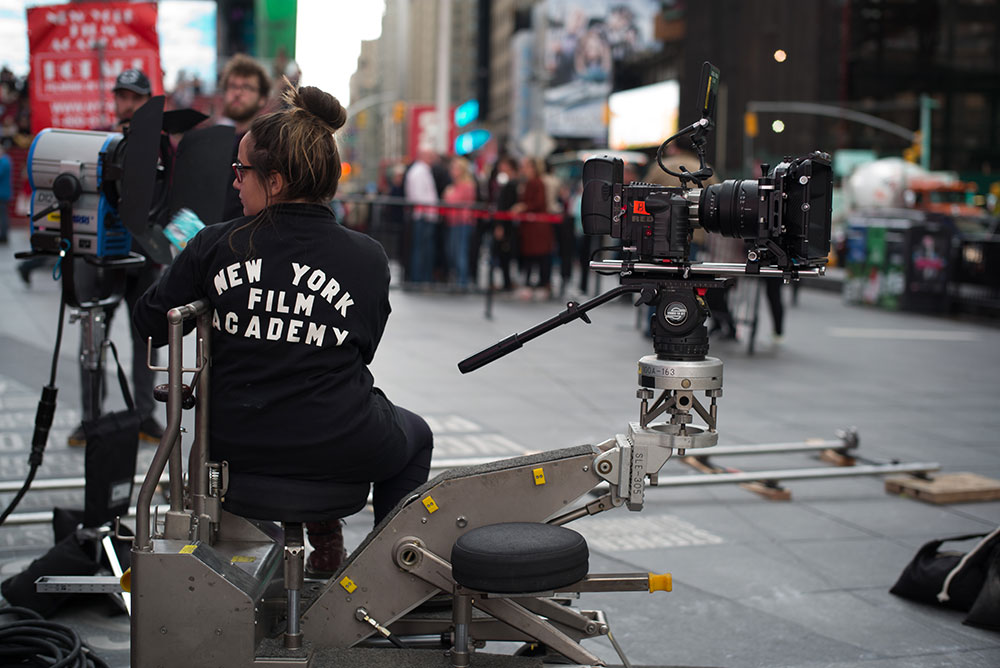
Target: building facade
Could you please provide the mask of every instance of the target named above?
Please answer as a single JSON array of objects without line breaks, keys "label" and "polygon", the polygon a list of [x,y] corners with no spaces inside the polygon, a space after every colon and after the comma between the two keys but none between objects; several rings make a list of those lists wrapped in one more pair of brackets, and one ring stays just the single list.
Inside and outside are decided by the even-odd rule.
[{"label": "building facade", "polygon": [[[904,129],[929,131],[930,168],[994,175],[1000,167],[1000,0],[746,0],[735,4],[726,0],[701,0],[697,3],[673,1],[658,2],[652,31],[658,48],[616,61],[612,93],[675,78],[680,86],[678,121],[683,126],[697,119],[699,76],[703,61],[710,61],[722,71],[715,132],[709,143],[709,158],[724,178],[752,175],[757,166],[813,150],[866,149],[881,155],[901,155],[914,141],[869,124],[837,117],[841,110],[865,113]],[[365,74],[359,72],[358,95],[376,100],[363,131],[381,135],[372,143],[381,159],[408,160],[409,112],[415,107],[436,104],[441,7],[450,9],[448,104],[477,98],[481,106],[480,126],[492,132],[495,150],[519,151],[516,143],[508,141],[526,85],[550,86],[548,75],[533,63],[528,83],[513,74],[525,42],[515,35],[533,34],[539,48],[546,48],[541,31],[553,29],[538,8],[571,10],[575,0],[387,0],[382,35],[362,56]],[[554,150],[601,146],[598,138],[550,136]],[[793,103],[821,104],[825,112],[804,112]],[[755,102],[769,109],[747,117]],[[592,12],[594,4],[580,0],[577,4]],[[656,146],[643,148],[652,156]]]}]

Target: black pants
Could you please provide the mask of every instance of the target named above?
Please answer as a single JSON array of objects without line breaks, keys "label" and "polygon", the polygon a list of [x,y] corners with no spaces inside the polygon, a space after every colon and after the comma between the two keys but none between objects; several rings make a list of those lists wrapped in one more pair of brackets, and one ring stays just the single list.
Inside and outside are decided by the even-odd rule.
[{"label": "black pants", "polygon": [[[549,287],[551,282],[552,260],[551,254],[543,255],[522,255],[521,262],[525,285],[533,287],[545,288]],[[537,272],[538,277],[537,281],[533,281],[532,276]]]},{"label": "black pants", "polygon": [[502,228],[502,238],[498,239],[494,235],[492,239],[492,257],[490,275],[490,281],[492,281],[493,267],[499,267],[502,273],[503,285],[503,290],[511,290],[512,286],[511,275],[511,261],[513,257],[514,235],[510,221],[503,221],[493,226]]},{"label": "black pants", "polygon": [[407,462],[402,469],[388,478],[374,483],[373,490],[374,521],[376,526],[386,517],[399,502],[428,479],[433,445],[433,435],[427,423],[418,415],[396,405],[396,410],[406,437],[406,455]]}]

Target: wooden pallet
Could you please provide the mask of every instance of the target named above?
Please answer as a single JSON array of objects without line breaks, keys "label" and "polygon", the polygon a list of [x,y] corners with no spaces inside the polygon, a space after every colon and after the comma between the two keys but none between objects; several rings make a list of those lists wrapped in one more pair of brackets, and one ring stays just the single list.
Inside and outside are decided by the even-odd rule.
[{"label": "wooden pallet", "polygon": [[971,473],[962,473],[940,474],[924,479],[912,476],[894,476],[885,478],[885,491],[891,494],[900,494],[931,503],[939,504],[992,501],[1000,499],[1000,481]]}]

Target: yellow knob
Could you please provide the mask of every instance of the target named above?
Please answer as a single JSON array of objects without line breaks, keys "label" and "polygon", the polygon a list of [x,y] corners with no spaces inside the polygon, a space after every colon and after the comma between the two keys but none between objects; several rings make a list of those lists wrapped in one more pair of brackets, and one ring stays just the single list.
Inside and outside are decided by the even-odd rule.
[{"label": "yellow knob", "polygon": [[129,568],[124,572],[120,578],[120,584],[124,592],[130,593],[131,583],[131,569]]},{"label": "yellow knob", "polygon": [[672,591],[672,577],[670,573],[660,574],[648,573],[649,591],[651,593],[658,591]]}]

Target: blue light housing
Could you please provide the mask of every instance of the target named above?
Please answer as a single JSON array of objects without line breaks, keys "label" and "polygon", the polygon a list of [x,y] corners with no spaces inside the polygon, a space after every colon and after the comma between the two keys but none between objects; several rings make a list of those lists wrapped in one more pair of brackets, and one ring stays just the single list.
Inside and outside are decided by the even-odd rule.
[{"label": "blue light housing", "polygon": [[455,138],[454,150],[457,155],[465,155],[474,151],[483,146],[490,138],[490,132],[484,129],[477,129],[462,134]]}]

